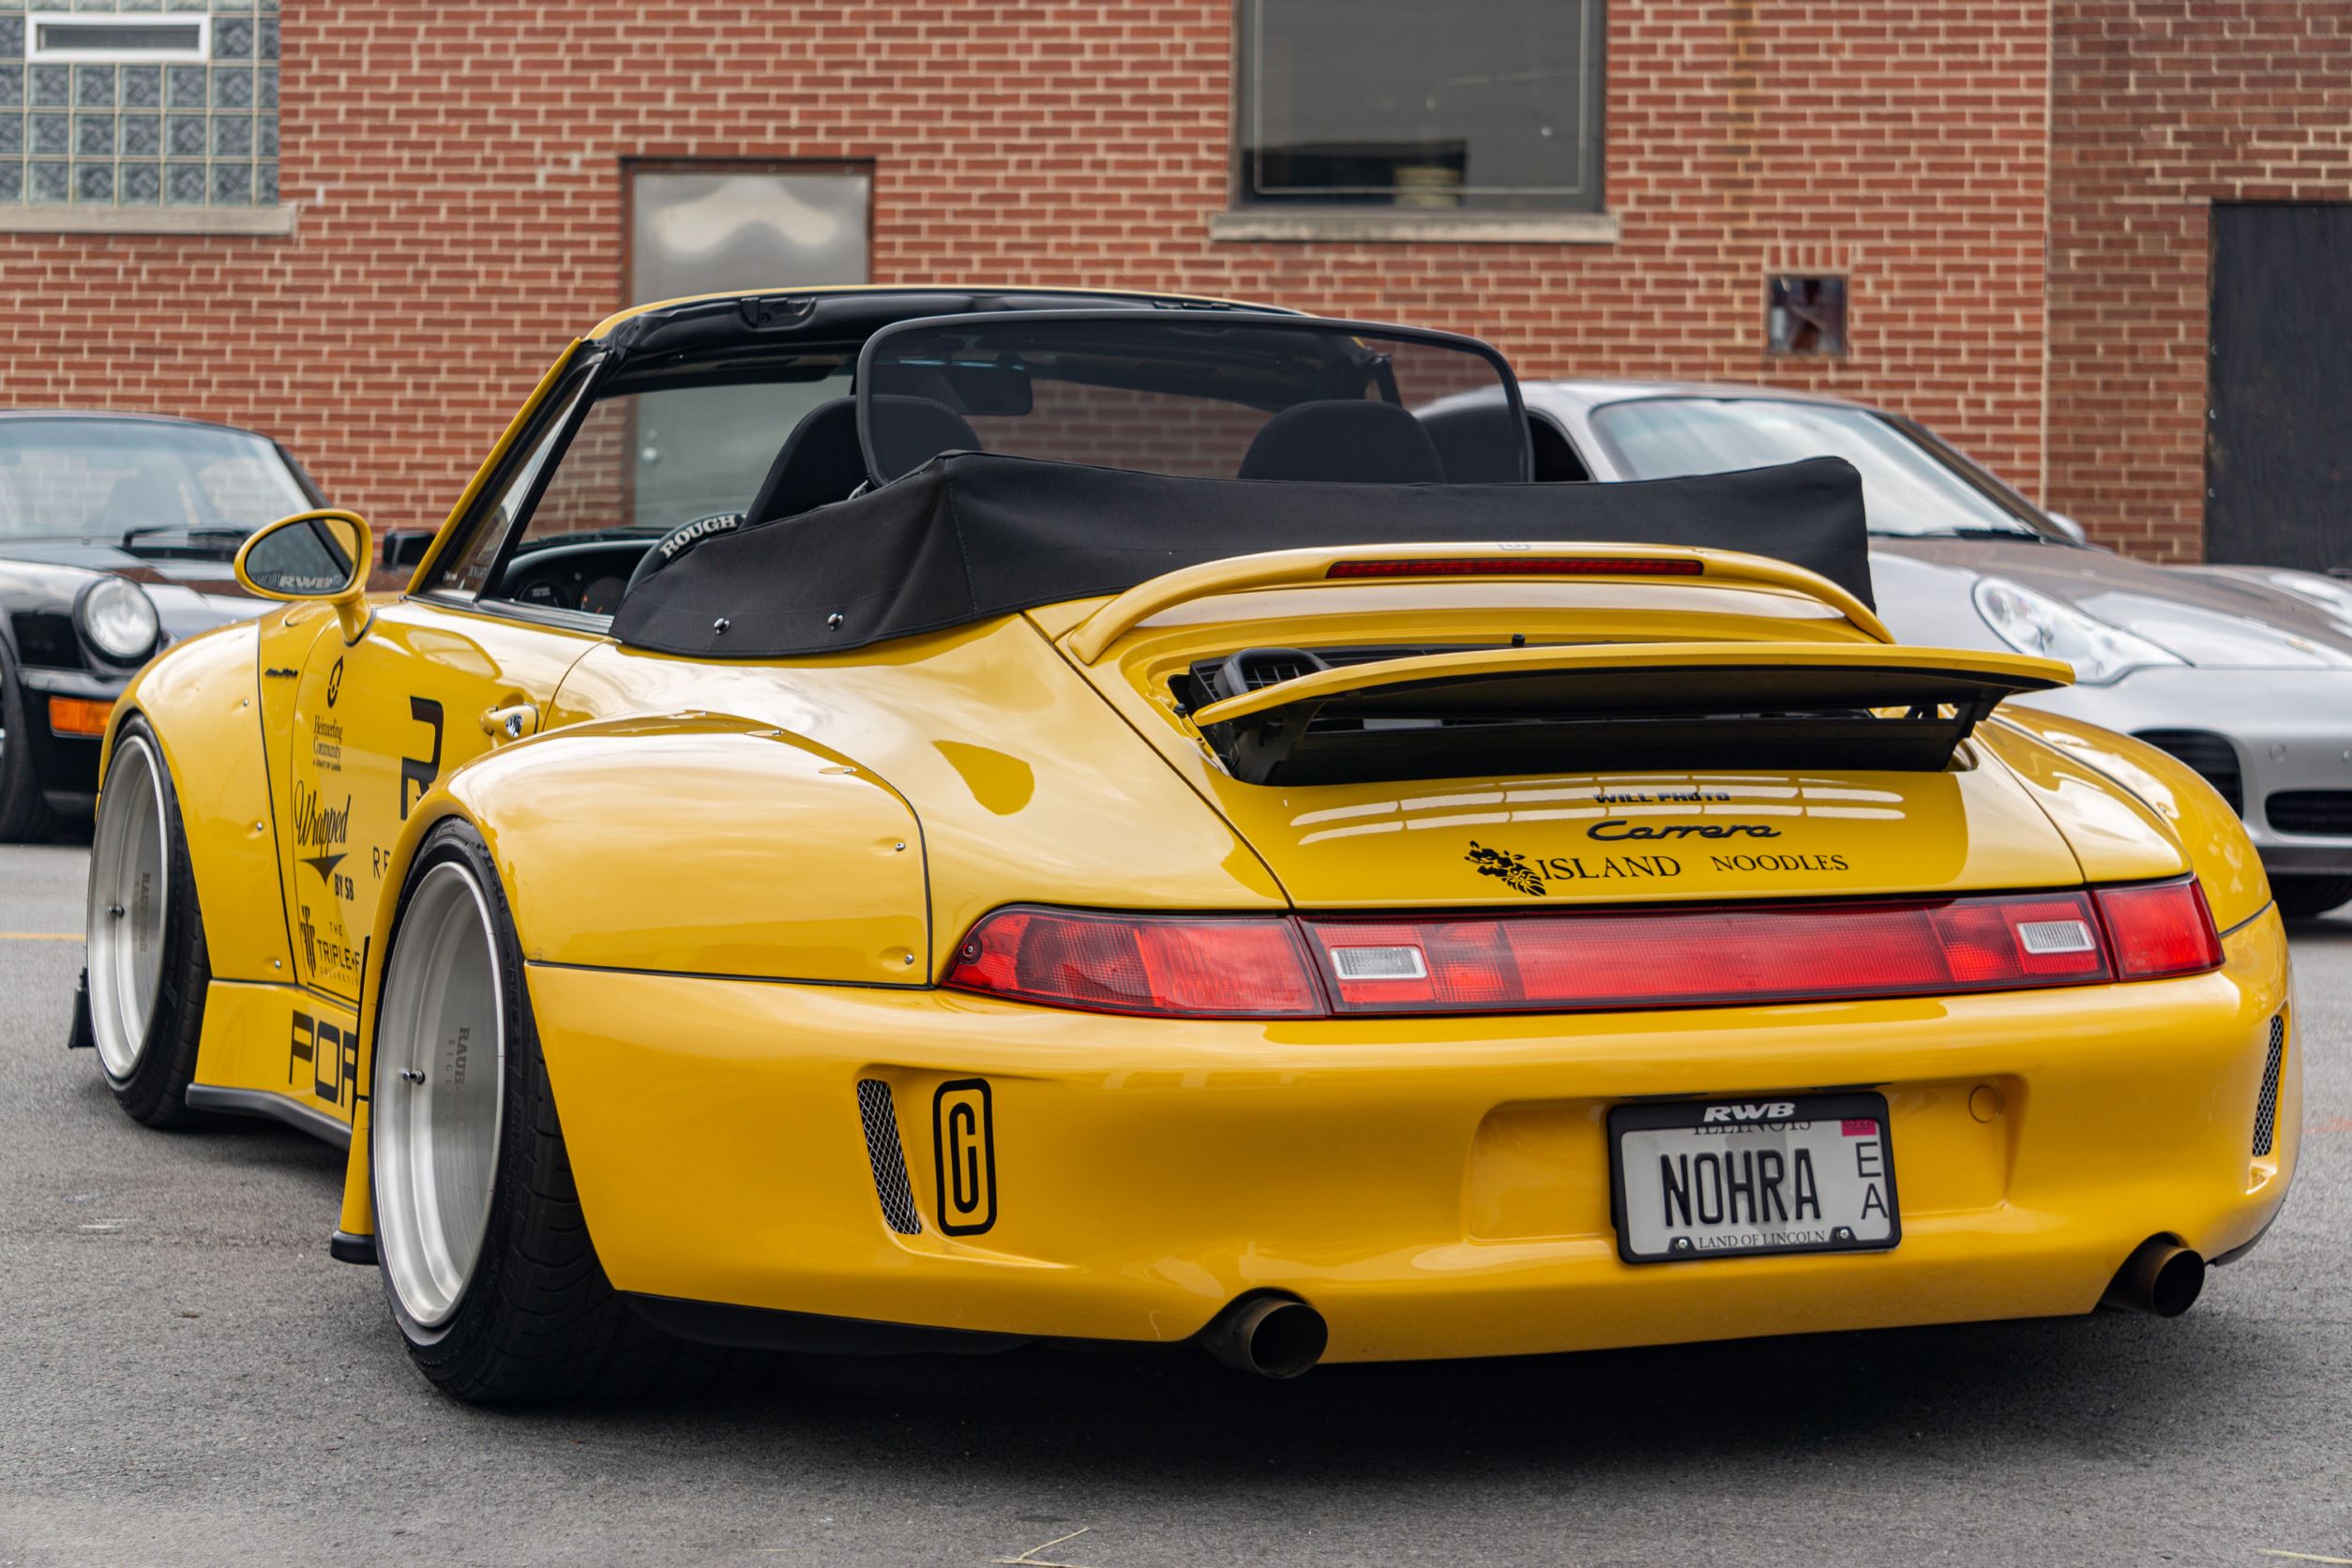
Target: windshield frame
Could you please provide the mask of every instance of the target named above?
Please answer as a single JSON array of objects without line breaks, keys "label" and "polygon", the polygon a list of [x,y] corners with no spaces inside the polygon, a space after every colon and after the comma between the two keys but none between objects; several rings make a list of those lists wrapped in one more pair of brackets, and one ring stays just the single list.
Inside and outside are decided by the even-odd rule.
[{"label": "windshield frame", "polygon": [[[1874,420],[1912,445],[1936,464],[2020,524],[2017,538],[2083,549],[2027,497],[1913,418],[1864,404],[1780,393],[1775,389],[1758,392],[1703,390],[1650,393],[1613,399],[1589,406],[1585,413],[1584,425],[1619,475],[1627,481],[1662,477],[1639,473],[1630,462],[1603,417],[1609,410],[1645,403],[1771,404],[1829,410]],[[1872,527],[1870,538],[1920,539],[1985,536],[1943,531],[1911,532]],[[1814,453],[1802,456],[1843,455],[1832,453]]]},{"label": "windshield frame", "polygon": [[[32,425],[101,426],[134,430],[143,429],[175,434],[253,444],[262,449],[253,456],[273,462],[291,484],[297,503],[291,510],[246,523],[234,520],[187,525],[200,532],[208,526],[239,528],[248,534],[294,511],[327,505],[324,493],[307,470],[279,440],[259,431],[204,421],[100,410],[60,409],[16,412],[0,415],[0,434]],[[35,514],[19,512],[14,491],[5,478],[0,478],[0,546],[9,543],[73,541],[120,547],[126,533],[113,527],[56,529],[38,528],[20,533],[7,525],[12,516],[23,515],[30,521]],[[184,453],[170,454],[185,471],[185,477],[202,493],[195,475],[202,464],[189,464]],[[181,525],[172,524],[167,532],[178,532]]]},{"label": "windshield frame", "polygon": [[1127,309],[974,311],[906,319],[880,328],[866,339],[857,357],[854,385],[859,438],[870,484],[887,484],[875,446],[873,411],[874,364],[882,347],[899,335],[969,327],[994,319],[1018,327],[1099,324],[1133,327],[1158,320],[1191,327],[1218,327],[1376,338],[1468,353],[1486,362],[1496,374],[1519,446],[1518,483],[1532,482],[1532,443],[1517,376],[1501,352],[1482,339],[1461,334],[1388,324],[1240,309],[1145,311]]}]

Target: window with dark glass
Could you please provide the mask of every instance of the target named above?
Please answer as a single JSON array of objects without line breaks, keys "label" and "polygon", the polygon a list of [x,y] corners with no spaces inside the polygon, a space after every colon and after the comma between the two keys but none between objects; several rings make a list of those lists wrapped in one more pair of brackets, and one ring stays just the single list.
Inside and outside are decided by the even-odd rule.
[{"label": "window with dark glass", "polygon": [[1441,7],[1425,0],[1239,0],[1237,53],[1236,197],[1240,206],[1314,206],[1409,210],[1598,210],[1602,0],[1456,0]]}]

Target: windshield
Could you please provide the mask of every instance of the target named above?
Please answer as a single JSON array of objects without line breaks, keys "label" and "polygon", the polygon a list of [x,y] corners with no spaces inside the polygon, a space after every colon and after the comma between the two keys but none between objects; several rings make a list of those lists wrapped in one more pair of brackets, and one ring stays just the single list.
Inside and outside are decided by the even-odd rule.
[{"label": "windshield", "polygon": [[[789,438],[813,410],[848,395],[852,362],[846,353],[815,367],[798,364],[775,372],[789,379],[669,386],[608,395],[588,409],[534,510],[520,550],[530,550],[578,540],[587,535],[656,536],[702,517],[747,512]],[[853,474],[822,498],[844,499],[858,478]]]},{"label": "windshield", "polygon": [[866,448],[878,480],[897,478],[944,451],[968,450],[1190,477],[1404,483],[1509,483],[1528,478],[1527,438],[1506,367],[1492,350],[1466,339],[1284,317],[1210,318],[1180,312],[1007,313],[907,324],[878,334],[867,349],[859,401]]},{"label": "windshield", "polygon": [[262,524],[306,508],[310,501],[271,442],[252,434],[216,428],[121,419],[33,417],[0,420],[0,536],[80,535],[117,540],[135,530],[231,530],[248,534]]},{"label": "windshield", "polygon": [[1733,471],[1826,456],[1844,458],[1862,474],[1869,530],[1873,535],[1911,536],[2001,535],[2035,538],[2054,537],[2018,499],[2000,497],[1989,476],[1973,476],[1959,456],[1928,445],[1881,415],[1851,407],[1760,399],[1659,398],[1612,403],[1594,410],[1591,423],[1629,477],[1650,479]]}]

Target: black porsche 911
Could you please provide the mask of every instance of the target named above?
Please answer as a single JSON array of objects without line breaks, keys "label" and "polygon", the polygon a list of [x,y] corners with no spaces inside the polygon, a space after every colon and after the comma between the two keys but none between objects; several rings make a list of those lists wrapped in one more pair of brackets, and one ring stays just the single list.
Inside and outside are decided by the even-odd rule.
[{"label": "black porsche 911", "polygon": [[113,702],[140,666],[169,642],[267,608],[236,588],[230,565],[244,538],[265,521],[323,504],[316,487],[296,460],[274,440],[249,431],[182,419],[111,413],[0,411],[0,842],[45,837],[68,819],[88,816],[94,804],[99,745]]}]

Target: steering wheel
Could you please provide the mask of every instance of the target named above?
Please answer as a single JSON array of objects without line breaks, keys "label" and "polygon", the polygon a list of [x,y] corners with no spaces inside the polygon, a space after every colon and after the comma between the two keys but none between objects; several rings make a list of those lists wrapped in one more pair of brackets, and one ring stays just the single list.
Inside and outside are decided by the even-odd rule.
[{"label": "steering wheel", "polygon": [[626,581],[622,596],[624,601],[648,578],[681,557],[697,545],[715,535],[734,531],[744,525],[745,514],[731,512],[708,515],[695,520],[666,535],[644,552]]}]

